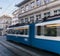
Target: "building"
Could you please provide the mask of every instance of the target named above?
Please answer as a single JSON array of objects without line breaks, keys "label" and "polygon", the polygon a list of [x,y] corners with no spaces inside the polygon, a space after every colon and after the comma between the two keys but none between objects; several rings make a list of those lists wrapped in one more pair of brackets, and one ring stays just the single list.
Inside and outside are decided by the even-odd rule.
[{"label": "building", "polygon": [[7,15],[2,15],[0,18],[0,35],[4,35],[6,32],[5,33],[6,28],[10,26],[11,24],[11,17]]},{"label": "building", "polygon": [[[59,13],[60,15],[60,0],[25,0],[20,3],[16,5],[19,9],[18,16],[19,20],[21,24],[24,23],[24,24],[27,23],[32,23],[35,22],[33,23],[37,22],[41,22],[43,20],[47,20],[52,19],[49,17],[53,17],[58,15]],[[47,19],[47,17],[48,17],[48,18]]]},{"label": "building", "polygon": [[12,14],[13,14],[13,16],[12,20],[11,25],[15,25],[19,23],[18,16],[19,9],[15,10]]}]

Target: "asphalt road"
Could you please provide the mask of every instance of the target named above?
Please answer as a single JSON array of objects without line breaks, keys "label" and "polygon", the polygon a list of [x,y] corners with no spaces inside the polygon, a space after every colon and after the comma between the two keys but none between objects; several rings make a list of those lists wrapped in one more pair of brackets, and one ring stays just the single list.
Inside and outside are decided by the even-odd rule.
[{"label": "asphalt road", "polygon": [[55,54],[50,52],[45,51],[34,48],[21,44],[19,44],[12,42],[6,40],[6,37],[1,36],[0,39],[0,56],[60,56],[60,55]]}]

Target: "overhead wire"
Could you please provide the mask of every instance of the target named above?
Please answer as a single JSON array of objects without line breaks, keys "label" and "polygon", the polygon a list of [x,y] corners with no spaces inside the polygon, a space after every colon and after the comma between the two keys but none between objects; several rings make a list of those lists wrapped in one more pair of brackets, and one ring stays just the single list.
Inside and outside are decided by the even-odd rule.
[{"label": "overhead wire", "polygon": [[[7,10],[11,8],[11,6],[15,4],[17,2],[14,2],[14,0],[13,1],[13,3],[10,3],[3,12],[0,13],[1,14],[5,13]],[[14,9],[16,8],[12,9],[13,12]],[[10,10],[10,12],[11,12],[11,11]]]}]

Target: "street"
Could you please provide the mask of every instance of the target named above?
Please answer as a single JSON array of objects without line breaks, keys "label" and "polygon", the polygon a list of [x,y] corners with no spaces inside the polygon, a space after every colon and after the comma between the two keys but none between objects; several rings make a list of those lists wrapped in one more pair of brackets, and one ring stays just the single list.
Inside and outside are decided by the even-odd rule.
[{"label": "street", "polygon": [[0,56],[60,56],[60,0],[0,0]]}]

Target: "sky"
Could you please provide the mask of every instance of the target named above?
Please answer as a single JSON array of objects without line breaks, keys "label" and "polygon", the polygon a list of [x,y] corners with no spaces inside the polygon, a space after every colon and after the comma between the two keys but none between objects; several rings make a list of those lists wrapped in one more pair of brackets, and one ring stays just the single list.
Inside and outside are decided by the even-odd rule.
[{"label": "sky", "polygon": [[24,0],[0,0],[0,8],[3,8],[1,9],[0,10],[0,16],[4,14],[6,14],[11,15],[13,11],[14,11],[19,8],[15,6],[17,4],[23,1]]}]

